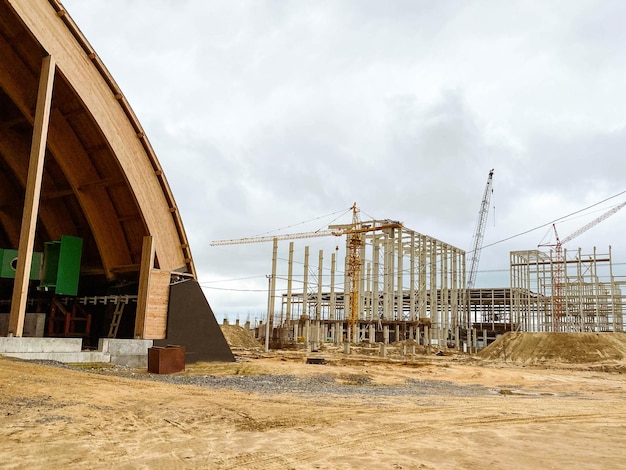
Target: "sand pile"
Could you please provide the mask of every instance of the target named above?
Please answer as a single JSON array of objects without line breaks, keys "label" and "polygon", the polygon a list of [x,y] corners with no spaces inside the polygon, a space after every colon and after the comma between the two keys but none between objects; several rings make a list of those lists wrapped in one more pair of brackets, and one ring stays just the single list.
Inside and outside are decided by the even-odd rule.
[{"label": "sand pile", "polygon": [[261,350],[262,350],[262,346],[260,342],[254,339],[251,333],[240,326],[232,325],[220,325],[223,334],[231,349]]},{"label": "sand pile", "polygon": [[478,356],[486,359],[501,360],[526,364],[538,364],[551,362],[576,364],[614,362],[624,361],[626,357],[626,333],[520,333],[514,332],[505,334],[479,353]]}]

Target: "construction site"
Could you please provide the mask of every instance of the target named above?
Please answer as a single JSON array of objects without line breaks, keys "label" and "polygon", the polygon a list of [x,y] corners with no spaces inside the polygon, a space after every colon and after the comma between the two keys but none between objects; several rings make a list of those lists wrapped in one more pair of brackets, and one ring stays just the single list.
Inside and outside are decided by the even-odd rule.
[{"label": "construction site", "polygon": [[[618,204],[562,240],[553,225],[556,243],[510,254],[510,287],[476,288],[475,284],[489,206],[494,171],[490,170],[481,204],[471,253],[405,227],[400,222],[389,220],[360,220],[356,203],[351,208],[352,224],[330,225],[327,230],[239,239],[214,241],[212,245],[273,242],[273,252],[268,290],[268,308],[265,322],[255,326],[254,335],[269,348],[302,347],[315,350],[323,343],[342,344],[348,353],[351,344],[387,344],[404,341],[436,349],[450,348],[469,352],[484,348],[507,331],[532,332],[624,332],[624,287],[626,278],[614,275],[611,247],[602,252],[583,253],[581,249],[569,251],[562,246],[619,211],[626,203]],[[345,250],[336,249],[328,259],[324,252],[310,253],[310,246],[304,246],[302,260],[294,260],[294,240],[325,236],[345,237]],[[289,239],[288,255],[280,242]],[[294,264],[303,271],[295,273]]]},{"label": "construction site", "polygon": [[[155,152],[129,102],[95,50],[59,0],[0,0],[0,387],[0,467],[5,468],[189,468],[265,470],[363,469],[622,468],[626,455],[620,442],[626,442],[626,336],[624,328],[626,278],[613,260],[612,248],[573,249],[571,242],[626,206],[619,203],[565,237],[559,237],[557,224],[547,224],[555,241],[512,252],[500,286],[484,287],[477,279],[493,188],[494,169],[488,173],[469,250],[406,226],[402,221],[368,216],[355,203],[321,230],[215,241],[210,251],[225,245],[265,243],[272,247],[266,258],[267,305],[259,322],[218,322],[201,284],[194,259],[179,208]],[[150,21],[149,3],[136,2],[152,33],[181,32]],[[171,70],[176,62],[151,43],[149,61]],[[186,186],[193,186],[195,166],[182,166],[177,142],[174,159]],[[203,211],[198,230],[205,236],[217,217],[192,198]],[[230,183],[219,210],[232,210],[240,189]],[[205,2],[172,2],[158,5],[194,13]],[[98,23],[116,9],[105,3],[96,15]],[[156,75],[141,84],[153,100]],[[166,83],[178,100],[185,85]],[[217,14],[226,27],[217,35],[232,38],[230,24]],[[211,186],[216,178],[211,167],[201,184]],[[117,24],[107,27],[107,42],[120,31]],[[213,267],[216,276],[228,269],[225,261]],[[320,249],[311,239],[335,240]],[[246,7],[232,17],[248,9],[261,18],[265,10]],[[184,44],[184,51],[195,48],[196,38]],[[240,264],[245,258],[231,257],[226,262]],[[224,163],[233,178],[241,175]]]}]

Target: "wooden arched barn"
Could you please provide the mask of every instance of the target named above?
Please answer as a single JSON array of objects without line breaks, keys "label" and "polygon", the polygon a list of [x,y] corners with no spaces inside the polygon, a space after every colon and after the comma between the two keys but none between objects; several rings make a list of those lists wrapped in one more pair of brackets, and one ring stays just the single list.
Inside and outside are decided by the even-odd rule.
[{"label": "wooden arched barn", "polygon": [[[188,360],[232,360],[232,355],[198,283],[190,248],[175,200],[155,154],[127,100],[91,46],[57,0],[0,0],[0,263],[0,352],[52,343],[55,338],[79,340],[82,348],[106,353],[115,341],[132,340],[145,344],[178,344],[186,347]],[[58,340],[55,347],[64,348],[65,342]],[[26,337],[43,338],[38,344]]]}]

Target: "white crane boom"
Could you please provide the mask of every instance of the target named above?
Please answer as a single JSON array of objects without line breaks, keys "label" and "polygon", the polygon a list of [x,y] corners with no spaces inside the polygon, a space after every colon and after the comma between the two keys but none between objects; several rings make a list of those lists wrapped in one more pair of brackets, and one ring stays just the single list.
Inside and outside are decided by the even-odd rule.
[{"label": "white crane boom", "polygon": [[474,288],[476,277],[482,246],[487,219],[490,203],[491,196],[493,192],[492,185],[494,169],[492,169],[489,173],[487,182],[481,203],[478,220],[472,242],[472,248],[470,262],[470,267],[468,273],[467,288]]},{"label": "white crane boom", "polygon": [[600,216],[561,240],[561,245],[566,243],[577,237],[590,229],[607,218],[613,215],[620,210],[625,206],[626,206],[626,202],[623,202]]},{"label": "white crane boom", "polygon": [[210,243],[211,246],[218,246],[236,244],[244,244],[253,243],[270,242],[275,239],[280,240],[298,239],[319,237],[332,236],[343,236],[346,232],[340,229],[334,229],[332,230],[322,230],[311,232],[306,232],[268,236],[264,236],[254,237],[235,239],[217,240]]},{"label": "white crane boom", "polygon": [[552,228],[554,229],[556,243],[552,244],[541,244],[538,246],[555,247],[555,265],[552,276],[552,295],[554,298],[554,308],[553,327],[554,331],[561,331],[562,327],[562,321],[565,311],[563,296],[563,288],[565,277],[565,261],[562,246],[573,239],[584,233],[607,218],[613,215],[626,206],[626,202],[623,202],[598,217],[561,240],[558,235],[555,223]]}]

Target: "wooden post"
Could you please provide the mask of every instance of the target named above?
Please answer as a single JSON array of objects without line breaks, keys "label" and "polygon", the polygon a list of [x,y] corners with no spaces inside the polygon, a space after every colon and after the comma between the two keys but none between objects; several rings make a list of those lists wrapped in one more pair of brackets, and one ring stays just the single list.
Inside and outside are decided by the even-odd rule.
[{"label": "wooden post", "polygon": [[22,337],[23,331],[34,242],[39,205],[50,114],[55,70],[55,60],[51,55],[43,58],[38,91],[29,164],[21,229],[19,242],[15,281],[13,290],[8,332],[9,336]]},{"label": "wooden post", "polygon": [[150,277],[154,264],[155,257],[154,238],[151,236],[144,236],[143,240],[138,292],[136,318],[135,324],[134,337],[138,339],[144,338],[145,331],[147,303],[150,284]]}]

